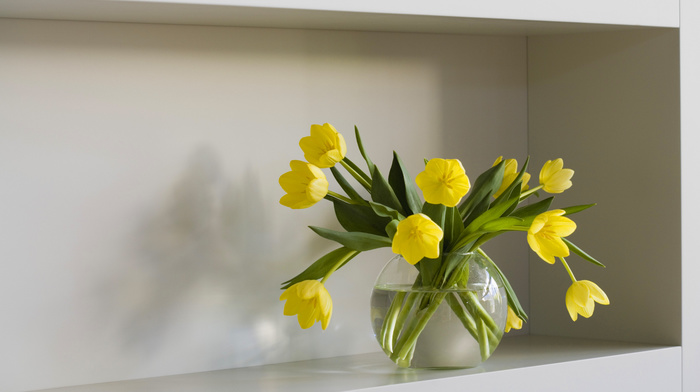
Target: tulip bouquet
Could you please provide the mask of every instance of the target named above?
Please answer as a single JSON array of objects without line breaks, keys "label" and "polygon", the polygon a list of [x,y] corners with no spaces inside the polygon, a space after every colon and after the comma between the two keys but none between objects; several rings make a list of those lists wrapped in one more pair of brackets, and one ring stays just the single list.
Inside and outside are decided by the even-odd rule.
[{"label": "tulip bouquet", "polygon": [[[395,296],[378,336],[382,348],[399,366],[409,366],[418,337],[436,309],[443,301],[448,304],[480,346],[483,359],[488,358],[504,332],[520,328],[527,317],[507,279],[480,247],[503,232],[524,231],[529,246],[540,258],[550,264],[559,260],[573,282],[565,294],[565,305],[573,321],[580,315],[591,317],[595,303],[610,304],[607,295],[594,282],[576,279],[565,258],[573,253],[596,265],[604,266],[566,238],[576,230],[576,224],[568,217],[594,205],[582,205],[549,210],[554,197],[550,196],[535,202],[520,205],[541,190],[550,194],[559,194],[572,186],[573,170],[564,168],[562,159],[548,160],[540,170],[538,186],[529,188],[528,159],[518,171],[516,159],[497,158],[493,166],[478,176],[472,185],[459,160],[434,158],[425,162],[425,169],[413,180],[395,151],[387,178],[366,154],[359,132],[355,127],[357,145],[367,168],[367,173],[348,158],[345,140],[331,124],[311,125],[310,135],[300,140],[306,161],[293,160],[290,164],[291,170],[280,177],[279,182],[286,194],[279,200],[282,205],[295,209],[308,208],[325,198],[332,203],[337,219],[345,231],[337,231],[311,226],[312,230],[323,238],[337,242],[340,247],[319,258],[301,273],[282,284],[285,315],[297,315],[300,327],[307,329],[320,320],[323,330],[329,325],[333,306],[326,284],[331,275],[363,251],[389,247],[418,271],[414,286],[442,291]],[[473,252],[482,255],[503,282],[507,300],[507,315],[505,325],[499,327],[470,294],[450,295],[444,293],[454,288],[465,288],[469,273],[466,260]],[[322,168],[329,169],[343,193],[332,192]],[[341,165],[363,190],[358,191],[338,169]],[[406,314],[412,311],[418,315],[409,322]],[[422,201],[415,185],[422,191]]]}]

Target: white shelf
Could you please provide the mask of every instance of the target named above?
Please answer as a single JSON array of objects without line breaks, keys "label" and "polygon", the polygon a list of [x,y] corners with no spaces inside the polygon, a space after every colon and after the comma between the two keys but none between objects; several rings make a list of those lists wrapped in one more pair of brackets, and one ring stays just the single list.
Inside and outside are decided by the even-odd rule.
[{"label": "white shelf", "polygon": [[[598,337],[626,333],[625,339],[637,340],[635,334],[660,340],[667,344],[680,343],[680,302],[684,303],[683,322],[683,365],[680,347],[542,337],[520,337],[507,339],[494,357],[482,367],[470,370],[442,371],[399,370],[381,354],[370,354],[99,384],[51,389],[55,391],[213,391],[224,390],[283,391],[420,390],[444,388],[466,385],[484,390],[495,384],[501,391],[511,386],[519,390],[560,391],[575,380],[577,390],[681,390],[681,368],[685,369],[685,390],[694,390],[693,385],[700,385],[700,378],[692,371],[700,361],[697,340],[690,327],[697,318],[689,307],[700,292],[687,280],[681,298],[672,292],[671,303],[663,311],[674,313],[671,326],[654,327],[653,323],[628,332],[620,322],[611,331],[609,322],[599,324]],[[166,0],[0,0],[0,18],[37,19],[194,25],[401,32],[516,35],[521,36],[643,29],[656,31],[679,28],[679,0],[593,0],[574,5],[556,0],[496,0],[491,2],[438,0],[430,2],[375,0],[339,1],[285,0]],[[697,50],[692,43],[697,41],[696,16],[686,8],[683,54],[685,74],[682,78],[684,108],[697,106]],[[122,35],[107,52],[116,55],[122,47],[139,53],[141,39],[149,43],[163,39],[172,54],[175,42],[186,42],[191,31],[173,26],[143,26],[137,33]],[[587,57],[559,56],[564,60],[575,59],[606,76],[612,67],[626,75],[628,69],[617,65],[621,59],[636,61],[627,51],[638,46],[626,43],[608,55]],[[557,39],[566,40],[560,45],[569,46],[576,38],[560,36],[531,39],[528,48],[531,59],[547,60],[549,55],[531,53],[544,46],[551,54],[559,54]],[[697,229],[684,227],[683,277],[693,276],[692,269],[697,269],[691,244],[698,240]],[[692,222],[698,215],[688,177],[684,179],[683,222]],[[699,143],[692,130],[698,123],[689,121],[692,110],[684,110],[683,152],[692,151]],[[683,173],[697,172],[697,156],[686,152],[681,163]],[[538,333],[566,333],[580,337],[580,323],[571,327],[574,332],[566,332],[553,323],[539,321],[549,329]],[[675,282],[681,266],[679,258],[672,256],[666,270],[668,279]],[[54,37],[32,24],[36,34],[7,29],[23,39]],[[93,32],[79,36],[89,38],[68,40],[68,49],[87,47],[94,38]],[[71,28],[101,31],[107,24],[74,23]],[[102,377],[98,379],[38,385],[33,388],[119,378]],[[617,307],[625,300],[638,301],[637,295],[630,294],[628,298],[615,297]],[[227,30],[203,28],[195,32],[205,35]],[[55,41],[47,40],[46,53],[55,53]],[[246,55],[246,46],[233,47],[231,52]],[[552,83],[552,98],[565,83]],[[255,30],[251,34],[263,37],[274,30]],[[627,90],[634,99],[638,91],[633,82]],[[638,119],[638,115],[631,110],[620,118]],[[555,75],[569,66],[564,61],[556,71],[544,74]],[[601,58],[610,59],[610,64],[595,69]],[[198,65],[211,66],[217,64],[218,57]],[[302,46],[289,46],[290,52],[307,50]],[[658,274],[657,269],[647,269],[644,276]],[[587,78],[570,78],[588,86]],[[617,124],[618,118],[613,116],[603,122]],[[677,127],[668,123],[661,124],[674,132]],[[142,377],[167,372],[153,372],[132,377]],[[127,25],[110,25],[118,32]],[[303,80],[304,74],[297,71],[295,80]],[[154,60],[143,51],[144,62]],[[286,53],[286,49],[274,49],[272,53]],[[27,361],[35,364],[36,357],[28,356]],[[679,225],[676,218],[668,228]],[[32,67],[41,62],[26,61]],[[455,37],[441,36],[446,42]],[[544,44],[536,39],[553,40]],[[174,30],[159,32],[160,27]],[[661,154],[666,158],[679,154]],[[632,264],[642,258],[630,258]],[[558,118],[546,114],[548,120]],[[659,81],[660,77],[644,79]]]},{"label": "white shelf", "polygon": [[[57,392],[153,392],[166,391],[193,392],[240,391],[263,392],[283,391],[288,392],[302,391],[306,392],[393,391],[434,390],[468,385],[481,391],[496,390],[509,390],[511,386],[521,391],[561,390],[567,377],[574,377],[577,387],[587,386],[611,391],[618,385],[626,390],[680,390],[680,347],[669,347],[617,342],[534,336],[507,337],[490,360],[478,368],[454,370],[419,370],[398,368],[381,353],[376,353],[198,373],[43,390]],[[617,377],[611,378],[593,376],[598,372],[604,372],[612,366]],[[650,366],[654,372],[639,372],[640,366]],[[592,377],[581,375],[581,368]]]},{"label": "white shelf", "polygon": [[511,0],[487,2],[465,1],[404,2],[387,0],[381,1],[285,1],[275,0],[253,1],[215,0],[208,1],[160,0],[151,1],[135,0],[6,0],[0,3],[0,17],[11,18],[178,24],[346,30],[484,34],[536,34],[610,30],[637,26],[656,27],[678,27],[678,2],[670,0],[647,0],[643,6],[637,0],[618,0],[614,2],[599,0],[584,2],[578,5],[567,4],[564,8],[556,0],[542,0],[526,2]]}]

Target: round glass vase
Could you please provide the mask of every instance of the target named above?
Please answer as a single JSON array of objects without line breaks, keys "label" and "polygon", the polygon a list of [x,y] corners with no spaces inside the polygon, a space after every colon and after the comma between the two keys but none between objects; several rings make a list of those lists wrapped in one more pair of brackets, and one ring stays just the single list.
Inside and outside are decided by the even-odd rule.
[{"label": "round glass vase", "polygon": [[[425,259],[414,266],[410,264],[401,256],[396,256],[389,261],[378,276],[371,297],[371,320],[376,339],[387,356],[400,367],[417,368],[475,368],[491,356],[502,338],[507,316],[507,299],[503,283],[488,259],[476,252],[465,253],[447,253],[437,260]],[[438,263],[433,265],[420,263]]]}]

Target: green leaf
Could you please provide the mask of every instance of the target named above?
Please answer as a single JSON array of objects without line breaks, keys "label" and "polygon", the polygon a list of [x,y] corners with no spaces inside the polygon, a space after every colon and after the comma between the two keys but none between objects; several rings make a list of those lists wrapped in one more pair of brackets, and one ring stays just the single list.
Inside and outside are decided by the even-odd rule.
[{"label": "green leaf", "polygon": [[332,251],[318,259],[302,272],[293,278],[282,283],[282,289],[286,289],[297,283],[306,280],[317,280],[323,277],[342,260],[346,259],[338,269],[339,269],[361,252],[344,247],[343,247]]},{"label": "green leaf", "polygon": [[579,256],[585,260],[590,262],[598,266],[605,268],[605,265],[604,265],[591,256],[574,244],[567,239],[566,238],[562,238],[562,239],[566,244],[571,251]]},{"label": "green leaf", "polygon": [[434,283],[435,278],[439,271],[441,266],[441,257],[434,259],[426,258],[421,259],[415,266],[419,271],[419,276],[421,280],[422,285],[426,287],[432,287]]},{"label": "green leaf", "polygon": [[553,196],[537,202],[517,209],[512,213],[508,216],[523,218],[523,222],[519,225],[529,227],[532,223],[536,216],[548,210],[554,198]]},{"label": "green leaf", "polygon": [[406,215],[395,193],[387,181],[375,165],[375,169],[372,173],[372,184],[371,197],[373,201],[394,209],[400,212],[402,215]]},{"label": "green leaf", "polygon": [[376,167],[370,159],[368,155],[366,154],[360,135],[358,128],[355,125],[355,135],[358,148],[361,154],[365,160],[367,164],[370,173],[373,173]]},{"label": "green leaf", "polygon": [[489,194],[476,204],[474,206],[469,213],[470,214],[463,219],[463,225],[468,226],[472,221],[485,212],[486,212],[491,204],[491,195]]},{"label": "green leaf", "polygon": [[392,164],[391,166],[388,180],[390,185],[393,189],[403,208],[407,215],[411,215],[420,212],[422,204],[413,182],[412,178],[408,172],[398,154],[394,151]]},{"label": "green leaf", "polygon": [[322,237],[339,243],[348,248],[359,251],[366,251],[391,246],[391,240],[385,236],[381,236],[377,235],[360,232],[341,232],[313,226],[309,226],[315,233]]},{"label": "green leaf", "polygon": [[441,268],[440,275],[442,281],[439,282],[439,287],[443,287],[448,288],[453,286],[457,281],[462,280],[465,285],[469,275],[468,261],[473,255],[454,252],[443,255],[442,270]]},{"label": "green leaf", "polygon": [[520,197],[522,192],[522,188],[521,181],[518,181],[515,187],[511,192],[509,199],[515,200],[510,205],[508,209],[501,215],[506,216],[507,216],[511,214],[516,209],[520,202]]},{"label": "green leaf", "polygon": [[565,212],[564,216],[565,215],[569,215],[577,213],[587,209],[596,205],[596,203],[592,203],[594,204],[580,205],[563,208]]},{"label": "green leaf", "polygon": [[393,240],[393,238],[395,235],[399,222],[399,220],[392,220],[385,226],[385,231],[388,237]]},{"label": "green leaf", "polygon": [[392,208],[386,206],[382,204],[374,202],[369,202],[370,206],[376,215],[393,219],[394,220],[401,220],[405,218],[400,212]]},{"label": "green leaf", "polygon": [[385,231],[385,227],[391,219],[383,216],[378,216],[372,208],[368,206],[349,204],[338,200],[332,199],[336,216],[338,221],[343,228],[349,232],[362,232],[379,235],[384,235]]},{"label": "green leaf", "polygon": [[445,216],[444,233],[444,244],[443,248],[448,249],[451,245],[460,235],[464,228],[462,220],[457,207],[451,207],[447,208]]},{"label": "green leaf", "polygon": [[[471,234],[488,222],[501,217],[515,202],[516,205],[519,201],[519,192],[514,192],[511,190],[508,198],[503,198],[498,205],[495,201],[489,209],[475,219],[468,225],[463,233]],[[503,197],[506,193],[505,191],[499,198]]]},{"label": "green leaf", "polygon": [[476,205],[482,203],[486,199],[490,204],[490,197],[499,189],[502,182],[505,165],[505,161],[501,161],[498,165],[492,167],[484,172],[478,177],[465,201],[459,206],[459,211],[462,217],[466,219],[472,212]]},{"label": "green leaf", "polygon": [[486,223],[479,228],[478,231],[489,232],[494,232],[508,229],[521,223],[523,219],[516,217],[512,217],[502,217],[491,221]]},{"label": "green leaf", "polygon": [[334,177],[338,183],[341,187],[352,200],[360,201],[365,203],[365,201],[355,190],[349,183],[335,167],[331,167],[330,169]]},{"label": "green leaf", "polygon": [[442,204],[433,204],[426,202],[423,205],[421,212],[426,215],[434,222],[444,231],[444,227],[446,210],[446,206]]},{"label": "green leaf", "polygon": [[489,264],[494,267],[494,271],[498,274],[502,281],[503,281],[507,296],[508,304],[518,317],[526,322],[528,320],[528,316],[524,311],[512,287],[506,277],[496,264],[480,249],[477,250],[491,263]]}]

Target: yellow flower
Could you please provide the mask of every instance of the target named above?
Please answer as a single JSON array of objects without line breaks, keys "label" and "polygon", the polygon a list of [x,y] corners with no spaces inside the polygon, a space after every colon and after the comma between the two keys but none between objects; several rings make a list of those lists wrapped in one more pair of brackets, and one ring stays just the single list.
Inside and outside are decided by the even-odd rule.
[{"label": "yellow flower", "polygon": [[566,292],[565,300],[567,309],[573,321],[576,321],[579,314],[586,318],[590,317],[593,314],[595,302],[607,306],[610,302],[607,296],[603,290],[593,282],[586,280],[581,280],[573,283]]},{"label": "yellow flower", "polygon": [[313,164],[320,168],[330,168],[345,157],[347,150],[345,141],[342,135],[336,131],[331,124],[326,123],[322,125],[315,124],[311,126],[310,135],[301,139],[299,144],[304,153],[304,157],[308,162]]},{"label": "yellow flower", "polygon": [[[502,184],[498,190],[493,196],[496,198],[501,195],[504,190],[512,183],[519,173],[517,166],[517,160],[513,159],[508,159],[505,161],[505,165]],[[522,180],[521,191],[525,191],[529,189],[528,182],[531,176],[528,172],[523,173]],[[493,166],[497,166],[503,159],[502,155],[494,162]]]},{"label": "yellow flower", "polygon": [[510,332],[511,329],[516,329],[518,330],[522,328],[522,321],[515,313],[511,308],[512,307],[508,306],[508,310],[507,319],[505,327],[505,331],[506,333]]},{"label": "yellow flower", "polygon": [[435,204],[443,204],[448,207],[453,207],[457,205],[462,197],[470,190],[470,182],[460,161],[456,159],[447,159],[433,158],[427,164],[423,172],[419,173],[416,179],[416,183],[423,193],[425,199],[428,203]]},{"label": "yellow flower", "polygon": [[540,172],[539,181],[545,191],[549,193],[561,193],[572,186],[571,178],[574,174],[573,170],[563,168],[563,160],[559,158],[553,161],[549,160],[543,165],[543,167]]},{"label": "yellow flower", "polygon": [[315,280],[306,280],[295,284],[284,291],[280,297],[280,300],[286,300],[284,308],[284,315],[290,316],[297,315],[299,324],[302,329],[310,328],[316,321],[322,321],[322,329],[325,330],[329,323],[332,313],[332,300],[323,283]]},{"label": "yellow flower", "polygon": [[290,164],[291,171],[283,174],[279,179],[279,183],[287,194],[280,199],[280,203],[285,206],[295,209],[301,209],[310,207],[325,197],[328,192],[328,182],[323,172],[317,167],[311,164],[301,161],[293,160]]},{"label": "yellow flower", "polygon": [[576,228],[576,224],[569,218],[562,216],[565,212],[564,210],[553,210],[542,213],[536,217],[528,231],[527,240],[532,250],[539,255],[542,259],[551,264],[555,263],[555,257],[565,257],[570,254],[568,247],[561,238],[572,234]]},{"label": "yellow flower", "polygon": [[399,223],[392,242],[392,251],[403,256],[410,264],[414,265],[424,257],[435,258],[439,257],[439,244],[443,237],[442,229],[427,216],[421,213],[410,216]]}]

